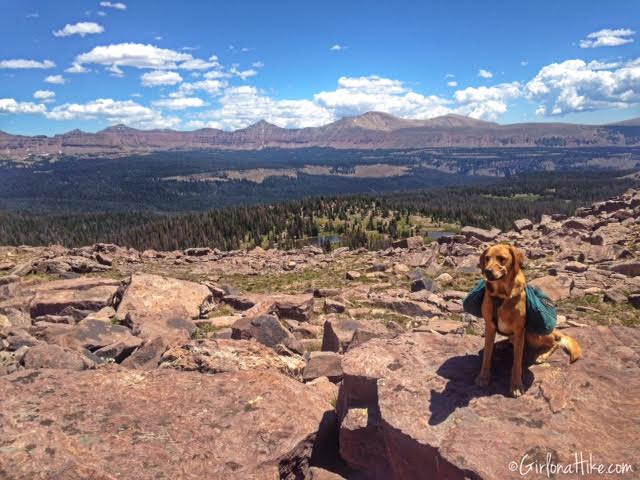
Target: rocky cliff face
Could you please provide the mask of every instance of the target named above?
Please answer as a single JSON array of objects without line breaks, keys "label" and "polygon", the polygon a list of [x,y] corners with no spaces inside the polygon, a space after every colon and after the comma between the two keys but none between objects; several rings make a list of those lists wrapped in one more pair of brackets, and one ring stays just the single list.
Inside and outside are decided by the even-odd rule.
[{"label": "rocky cliff face", "polygon": [[343,149],[457,147],[614,146],[631,146],[640,144],[640,131],[637,125],[629,124],[595,126],[555,123],[498,125],[457,115],[448,115],[427,120],[408,120],[377,112],[370,112],[360,116],[347,118],[316,128],[286,129],[261,121],[249,127],[231,132],[213,129],[204,129],[192,131],[154,130],[138,130],[121,125],[112,126],[96,133],[88,133],[77,130],[51,137],[10,135],[0,131],[0,158],[21,159],[30,156],[90,155],[116,156],[157,151],[219,149],[252,150],[270,147],[279,148],[327,147]]},{"label": "rocky cliff face", "polygon": [[[220,251],[198,247],[176,252],[140,251],[101,243],[77,249],[18,247],[0,247],[0,477],[10,479],[37,478],[151,479],[183,477],[273,479],[500,479],[523,478],[520,472],[550,464],[575,465],[575,459],[627,469],[615,478],[637,478],[637,421],[639,408],[640,190],[579,210],[571,217],[550,214],[537,223],[521,218],[509,232],[465,227],[460,234],[427,244],[418,237],[401,240],[385,252],[338,250],[326,254],[313,246],[291,251]],[[585,357],[573,364],[559,351],[544,365],[525,364],[525,394],[517,400],[506,396],[512,352],[508,344],[497,350],[491,387],[474,386],[482,351],[483,322],[462,312],[461,299],[479,277],[476,260],[488,243],[515,243],[527,253],[525,271],[529,282],[541,287],[559,304],[558,326],[580,341]],[[591,473],[567,474],[567,478],[608,478]]]}]

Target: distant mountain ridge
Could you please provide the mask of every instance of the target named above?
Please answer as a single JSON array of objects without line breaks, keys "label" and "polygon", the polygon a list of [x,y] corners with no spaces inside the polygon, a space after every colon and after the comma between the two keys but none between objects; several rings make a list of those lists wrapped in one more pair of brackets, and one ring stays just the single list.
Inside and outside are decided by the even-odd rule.
[{"label": "distant mountain ridge", "polygon": [[66,133],[50,137],[13,135],[0,131],[0,158],[23,159],[35,156],[123,156],[135,153],[216,149],[239,150],[253,150],[265,148],[293,148],[326,147],[340,149],[358,149],[460,147],[478,148],[489,147],[523,147],[636,146],[640,145],[640,118],[606,125],[585,125],[565,123],[524,123],[503,125],[454,114],[421,120],[399,118],[383,112],[368,112],[362,115],[344,118],[323,126],[298,129],[281,128],[263,120],[242,129],[230,132],[212,128],[207,128],[191,131],[177,131],[168,129],[140,130],[123,125],[114,125],[95,133],[89,133],[76,129]]}]

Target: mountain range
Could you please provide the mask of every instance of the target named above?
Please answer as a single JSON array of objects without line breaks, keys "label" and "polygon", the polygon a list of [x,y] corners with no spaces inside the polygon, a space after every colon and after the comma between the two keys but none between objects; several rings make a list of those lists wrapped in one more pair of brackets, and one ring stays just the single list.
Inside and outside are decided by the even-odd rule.
[{"label": "mountain range", "polygon": [[340,149],[384,149],[446,147],[478,148],[487,147],[525,147],[640,146],[640,118],[604,125],[586,125],[566,123],[534,123],[500,124],[452,114],[424,120],[404,119],[380,112],[369,112],[362,115],[344,118],[323,126],[298,129],[282,128],[262,120],[245,128],[230,132],[211,128],[188,131],[179,131],[167,129],[139,130],[123,125],[115,125],[94,133],[75,130],[50,137],[42,135],[32,136],[13,135],[0,131],[0,158],[15,159],[27,159],[31,157],[87,156],[125,156],[129,154],[160,151],[217,150],[254,150],[266,148],[288,148],[326,147]]}]

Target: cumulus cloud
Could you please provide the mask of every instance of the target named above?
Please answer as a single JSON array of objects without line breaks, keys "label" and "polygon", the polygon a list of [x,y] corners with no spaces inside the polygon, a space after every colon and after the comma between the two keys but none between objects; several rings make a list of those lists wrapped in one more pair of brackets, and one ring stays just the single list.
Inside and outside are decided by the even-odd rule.
[{"label": "cumulus cloud", "polygon": [[533,79],[527,83],[526,88],[529,97],[539,103],[536,113],[540,115],[563,115],[568,113],[611,108],[626,108],[640,103],[640,58],[621,65],[617,63],[611,64],[608,69],[606,64],[592,62],[588,63],[579,59],[568,60],[560,63],[554,63],[543,67]]},{"label": "cumulus cloud", "polygon": [[633,36],[636,32],[630,29],[604,29],[588,34],[586,38],[580,41],[579,46],[582,48],[595,48],[609,46],[607,47],[617,46],[633,42]]},{"label": "cumulus cloud", "polygon": [[189,125],[194,128],[201,128],[205,126],[230,130],[243,128],[260,120],[264,120],[284,128],[299,128],[324,125],[334,120],[333,116],[325,109],[310,100],[277,100],[266,96],[253,86],[227,87],[219,101],[220,108],[203,114],[202,119],[207,122]]},{"label": "cumulus cloud", "polygon": [[100,4],[101,7],[117,9],[118,10],[126,10],[127,7],[125,3],[119,2],[101,1]]},{"label": "cumulus cloud", "polygon": [[53,84],[65,84],[66,80],[62,75],[48,75],[44,80],[45,82]]},{"label": "cumulus cloud", "polygon": [[477,119],[494,120],[500,115],[507,112],[508,102],[517,98],[522,95],[520,83],[516,82],[511,83],[505,83],[490,87],[469,87],[455,92],[454,95],[455,100],[458,105],[457,112]]},{"label": "cumulus cloud", "polygon": [[128,43],[121,43],[95,47],[91,51],[78,55],[75,59],[74,63],[78,65],[91,64],[97,64],[107,66],[114,72],[121,72],[120,67],[150,68],[158,70],[169,69],[175,69],[180,62],[186,62],[194,59],[191,54],[177,52],[173,50],[160,48],[148,44]]},{"label": "cumulus cloud", "polygon": [[324,91],[314,95],[315,102],[336,117],[359,115],[368,111],[381,111],[405,118],[428,118],[445,114],[451,111],[447,106],[449,101],[435,95],[425,96],[407,89],[401,81],[374,76],[364,77],[341,77],[338,81],[338,89],[331,91]]},{"label": "cumulus cloud", "polygon": [[456,81],[451,81],[447,82],[447,84],[449,87],[456,87],[458,86],[458,82]]},{"label": "cumulus cloud", "polygon": [[[229,69],[229,73],[238,77],[242,79],[243,80],[245,80],[256,75],[257,75],[257,71],[253,69],[249,69],[241,71],[235,66],[233,66],[233,67]],[[211,74],[211,72],[208,73]]]},{"label": "cumulus cloud", "polygon": [[33,97],[36,99],[41,101],[45,103],[53,102],[55,98],[55,92],[48,90],[38,90],[34,92]]},{"label": "cumulus cloud", "polygon": [[484,69],[480,69],[478,72],[478,76],[479,76],[482,78],[489,79],[493,77],[493,73],[491,71]]},{"label": "cumulus cloud", "polygon": [[226,81],[215,79],[208,79],[192,83],[188,82],[185,82],[180,85],[177,92],[173,92],[170,96],[176,98],[190,95],[197,91],[204,91],[211,95],[219,95],[221,92],[227,85]]},{"label": "cumulus cloud", "polygon": [[24,59],[10,59],[0,61],[0,69],[47,69],[55,67],[56,65],[53,61],[49,60],[40,61]]},{"label": "cumulus cloud", "polygon": [[253,62],[251,66],[254,68],[261,68],[265,66],[264,62],[260,61],[255,61],[257,62]]},{"label": "cumulus cloud", "polygon": [[180,83],[183,79],[177,72],[171,71],[157,70],[145,73],[141,77],[142,85],[148,87],[152,86],[169,85],[174,85]]},{"label": "cumulus cloud", "polygon": [[0,98],[0,114],[30,114],[43,113],[46,111],[46,107],[41,104],[37,104],[30,102],[19,102],[12,98]]},{"label": "cumulus cloud", "polygon": [[75,63],[70,67],[66,69],[65,68],[65,72],[70,73],[86,73],[90,70],[83,66],[76,63]]},{"label": "cumulus cloud", "polygon": [[208,61],[196,58],[183,62],[179,66],[179,68],[189,70],[203,70],[220,67],[217,55],[213,55],[208,58]]},{"label": "cumulus cloud", "polygon": [[155,107],[167,109],[172,110],[183,110],[189,108],[195,108],[204,106],[205,102],[201,99],[196,97],[180,97],[176,98],[172,98],[156,100],[151,104]]},{"label": "cumulus cloud", "polygon": [[112,123],[121,123],[140,128],[169,128],[177,126],[181,120],[175,117],[165,117],[159,112],[130,100],[120,101],[107,98],[93,100],[85,104],[75,103],[69,103],[58,106],[45,113],[46,118],[57,120],[89,120],[102,119]]},{"label": "cumulus cloud", "polygon": [[340,51],[346,49],[346,47],[342,45],[338,44],[334,44],[328,49],[331,51]]},{"label": "cumulus cloud", "polygon": [[66,24],[64,28],[53,32],[53,35],[57,37],[65,37],[73,35],[79,35],[82,37],[89,34],[99,34],[104,32],[104,28],[100,25],[94,22],[80,22],[73,24]]}]

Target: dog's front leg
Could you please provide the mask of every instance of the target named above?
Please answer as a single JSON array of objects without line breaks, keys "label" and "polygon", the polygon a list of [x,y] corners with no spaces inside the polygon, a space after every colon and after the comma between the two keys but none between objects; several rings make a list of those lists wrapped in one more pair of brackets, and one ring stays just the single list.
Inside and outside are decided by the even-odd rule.
[{"label": "dog's front leg", "polygon": [[520,397],[524,392],[522,377],[523,374],[522,369],[524,350],[525,333],[524,329],[522,329],[513,335],[513,361],[510,386],[510,392],[513,397]]},{"label": "dog's front leg", "polygon": [[481,386],[486,386],[490,383],[492,355],[493,353],[496,330],[492,320],[485,320],[485,342],[481,370],[475,381],[476,385]]}]

